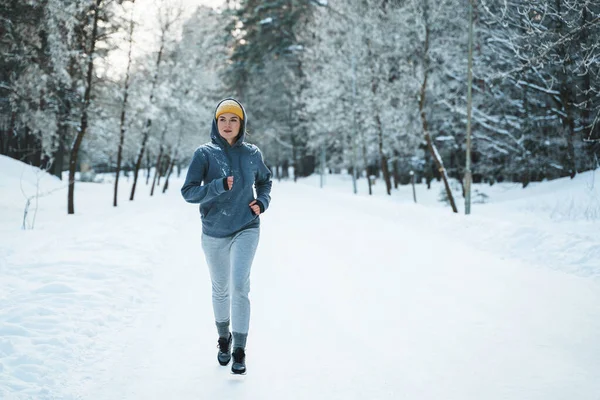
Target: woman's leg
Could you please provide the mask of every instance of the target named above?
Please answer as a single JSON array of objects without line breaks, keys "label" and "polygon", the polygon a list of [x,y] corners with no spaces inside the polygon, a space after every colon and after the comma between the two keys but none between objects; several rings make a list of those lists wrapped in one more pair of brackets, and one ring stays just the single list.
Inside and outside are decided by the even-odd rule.
[{"label": "woman's leg", "polygon": [[252,264],[259,240],[259,228],[245,229],[234,237],[231,247],[231,257],[233,293],[232,294],[232,325],[234,344],[234,348],[238,347],[245,348],[247,335],[249,330],[250,310],[249,292],[250,290],[250,273]]},{"label": "woman's leg", "polygon": [[227,338],[229,335],[230,311],[230,306],[231,302],[229,289],[230,273],[230,254],[231,238],[216,238],[202,234],[202,246],[209,269],[212,285],[212,301],[214,314],[219,336]]}]

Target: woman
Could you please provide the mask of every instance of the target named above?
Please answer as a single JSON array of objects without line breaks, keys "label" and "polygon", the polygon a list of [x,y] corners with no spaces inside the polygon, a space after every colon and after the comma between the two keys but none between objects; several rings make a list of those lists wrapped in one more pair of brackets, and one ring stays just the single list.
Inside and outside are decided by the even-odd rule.
[{"label": "woman", "polygon": [[[259,240],[259,215],[265,212],[270,203],[271,173],[264,163],[260,150],[255,146],[244,142],[246,132],[247,116],[241,104],[234,99],[225,99],[217,105],[212,124],[211,142],[201,146],[195,151],[181,193],[188,203],[199,203],[202,223],[202,246],[211,275],[213,308],[218,334],[218,360],[221,365],[227,365],[233,354],[232,373],[242,374],[246,372],[245,351],[250,315],[250,304],[248,296],[250,288],[250,270]],[[254,198],[253,185],[257,191]],[[233,333],[230,333],[230,320]]]}]

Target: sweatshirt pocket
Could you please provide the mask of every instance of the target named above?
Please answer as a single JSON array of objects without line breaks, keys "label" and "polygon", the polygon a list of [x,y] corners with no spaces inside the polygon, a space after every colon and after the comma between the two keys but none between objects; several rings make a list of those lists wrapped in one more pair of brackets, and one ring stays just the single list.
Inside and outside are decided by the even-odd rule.
[{"label": "sweatshirt pocket", "polygon": [[214,207],[214,202],[210,202],[210,203],[202,205],[200,208],[200,214],[202,219],[203,219],[207,218],[213,209]]},{"label": "sweatshirt pocket", "polygon": [[230,216],[232,212],[232,202],[230,198],[224,198],[222,199],[216,200],[207,205],[204,211],[204,214],[201,213],[202,217],[207,221],[214,223],[218,222],[224,216]]}]

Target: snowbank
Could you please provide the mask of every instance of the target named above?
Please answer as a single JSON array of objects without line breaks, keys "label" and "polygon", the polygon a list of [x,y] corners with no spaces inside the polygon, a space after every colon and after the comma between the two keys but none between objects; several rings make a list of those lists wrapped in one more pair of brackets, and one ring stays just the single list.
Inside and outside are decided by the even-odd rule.
[{"label": "snowbank", "polygon": [[[440,201],[443,183],[433,181],[431,190],[424,184],[416,185],[417,206],[413,202],[413,194],[411,185],[401,186],[389,196],[385,193],[385,185],[380,179],[373,187],[373,193],[367,206],[380,210],[383,206],[388,214],[397,216],[400,224],[408,220],[416,226],[424,225],[433,227],[454,237],[459,237],[477,248],[493,252],[501,257],[526,261],[532,264],[595,278],[600,277],[600,241],[597,236],[600,229],[600,170],[578,174],[574,179],[565,178],[547,182],[532,183],[524,190],[520,184],[502,183],[493,185],[473,184],[471,215],[464,216],[464,201],[455,184],[454,195],[460,215],[453,214],[448,205]],[[324,190],[333,190],[346,196],[353,196],[351,176],[326,175]],[[299,179],[299,184],[320,187],[320,176],[314,175],[304,179]],[[369,197],[366,179],[358,179],[358,197]]]}]

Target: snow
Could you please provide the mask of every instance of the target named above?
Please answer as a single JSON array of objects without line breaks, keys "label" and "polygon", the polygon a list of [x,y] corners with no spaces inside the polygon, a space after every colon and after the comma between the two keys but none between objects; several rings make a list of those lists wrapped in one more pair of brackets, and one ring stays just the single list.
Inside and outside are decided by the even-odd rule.
[{"label": "snow", "polygon": [[303,45],[292,45],[287,47],[287,50],[291,52],[300,51],[301,51],[305,48],[304,47]]},{"label": "snow", "polygon": [[[209,276],[200,247],[200,229],[196,206],[183,203],[178,190],[184,177],[172,180],[168,193],[148,197],[149,188],[141,184],[135,202],[126,201],[131,183],[122,178],[118,208],[112,208],[112,185],[109,178],[103,183],[76,183],[76,215],[67,217],[65,183],[0,155],[0,399],[8,399],[336,399],[597,399],[600,392],[600,245],[598,239],[600,185],[593,171],[568,179],[532,184],[525,190],[514,184],[474,185],[473,199],[486,199],[486,204],[473,203],[471,216],[455,215],[438,199],[442,185],[435,181],[431,190],[417,184],[417,204],[413,203],[411,186],[402,186],[388,198],[381,180],[374,187],[374,196],[368,197],[365,179],[359,179],[359,195],[353,195],[351,177],[327,175],[325,189],[319,189],[319,176],[274,183],[272,205],[262,218],[261,241],[252,272],[252,319],[247,351],[248,375],[238,378],[216,363],[216,331],[212,317]],[[40,192],[52,192],[40,200],[34,229],[21,230],[25,200],[20,187],[33,194],[39,177]]]}]

